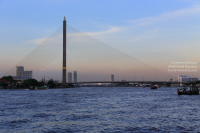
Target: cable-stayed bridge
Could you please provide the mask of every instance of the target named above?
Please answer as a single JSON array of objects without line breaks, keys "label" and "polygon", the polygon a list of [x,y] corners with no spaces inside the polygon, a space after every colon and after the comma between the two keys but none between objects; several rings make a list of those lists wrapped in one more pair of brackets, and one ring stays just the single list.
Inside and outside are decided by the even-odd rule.
[{"label": "cable-stayed bridge", "polygon": [[[165,71],[155,68],[155,64],[147,64],[108,45],[66,24],[66,66],[61,69],[63,57],[63,31],[63,26],[61,27],[50,36],[41,43],[36,48],[20,61],[17,65],[22,65],[28,70],[33,70],[33,77],[39,80],[44,76],[49,77],[55,79],[61,79],[62,75],[62,70],[66,68],[66,83],[75,83],[79,84],[90,83],[120,83],[124,82],[135,83],[150,83],[157,82],[168,83],[169,79],[171,79],[171,75]],[[75,70],[77,73],[77,82],[68,82],[69,78],[68,74],[69,72],[73,73]],[[7,75],[15,75],[15,66]],[[113,73],[115,80],[111,82],[109,77]],[[178,83],[177,81],[172,83]]]}]

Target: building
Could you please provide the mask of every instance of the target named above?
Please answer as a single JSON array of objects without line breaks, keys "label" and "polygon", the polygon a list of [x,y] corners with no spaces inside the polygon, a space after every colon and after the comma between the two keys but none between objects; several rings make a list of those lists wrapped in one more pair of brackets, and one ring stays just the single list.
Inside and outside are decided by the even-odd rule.
[{"label": "building", "polygon": [[23,77],[24,69],[24,67],[22,66],[16,66],[16,76],[19,77]]},{"label": "building", "polygon": [[77,82],[77,72],[75,70],[73,73],[73,82]]},{"label": "building", "polygon": [[194,77],[196,78],[194,78],[190,76],[183,75],[179,75],[178,78],[178,82],[193,82],[198,81],[198,78]]},{"label": "building", "polygon": [[24,77],[29,77],[27,78],[32,79],[32,71],[24,71],[23,76]]},{"label": "building", "polygon": [[111,82],[114,82],[114,76],[115,75],[111,74],[110,79]]},{"label": "building", "polygon": [[68,83],[72,83],[72,72],[68,72]]},{"label": "building", "polygon": [[24,66],[16,66],[16,76],[13,76],[14,80],[19,80],[32,79],[32,70],[28,71],[24,71]]},{"label": "building", "polygon": [[15,80],[19,80],[23,81],[28,79],[31,79],[27,77],[23,77],[13,76],[14,81]]}]

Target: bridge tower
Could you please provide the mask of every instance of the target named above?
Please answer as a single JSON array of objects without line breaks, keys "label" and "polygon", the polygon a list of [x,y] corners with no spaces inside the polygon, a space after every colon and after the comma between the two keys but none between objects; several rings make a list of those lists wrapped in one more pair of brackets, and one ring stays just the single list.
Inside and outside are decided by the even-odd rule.
[{"label": "bridge tower", "polygon": [[66,25],[67,21],[66,22],[66,18],[64,15],[63,28],[63,61],[62,76],[62,84],[65,85],[66,85],[66,70],[67,72],[66,63],[66,27],[67,29]]}]

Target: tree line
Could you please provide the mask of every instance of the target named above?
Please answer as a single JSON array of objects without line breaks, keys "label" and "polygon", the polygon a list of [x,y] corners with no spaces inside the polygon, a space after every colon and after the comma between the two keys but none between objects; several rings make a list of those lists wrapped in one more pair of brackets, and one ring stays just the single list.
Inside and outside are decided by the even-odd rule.
[{"label": "tree line", "polygon": [[1,86],[5,87],[9,85],[8,83],[10,83],[12,86],[14,83],[14,86],[19,87],[27,87],[29,88],[31,86],[40,86],[38,87],[46,85],[53,88],[53,87],[60,86],[60,83],[55,83],[53,79],[51,79],[47,82],[42,81],[38,81],[35,79],[27,79],[22,82],[22,84],[17,84],[17,80],[14,80],[12,76],[4,76],[0,79],[3,79],[7,81],[0,81],[0,86]]}]

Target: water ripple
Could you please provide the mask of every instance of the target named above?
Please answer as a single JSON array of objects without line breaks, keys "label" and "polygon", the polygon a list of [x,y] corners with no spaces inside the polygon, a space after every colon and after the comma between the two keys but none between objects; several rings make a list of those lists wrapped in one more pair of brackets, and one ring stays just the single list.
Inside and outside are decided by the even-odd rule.
[{"label": "water ripple", "polygon": [[43,91],[12,90],[1,90],[0,97],[1,106],[0,109],[0,132],[3,133],[12,132],[19,133],[24,132],[53,133],[78,132],[83,132],[122,133],[159,132],[159,133],[172,132],[200,132],[199,115],[200,117],[199,95],[191,96],[179,96],[175,93],[177,88],[160,88],[156,90],[152,90],[149,88],[130,88],[126,87],[110,88],[88,88],[55,89],[51,89]]}]

